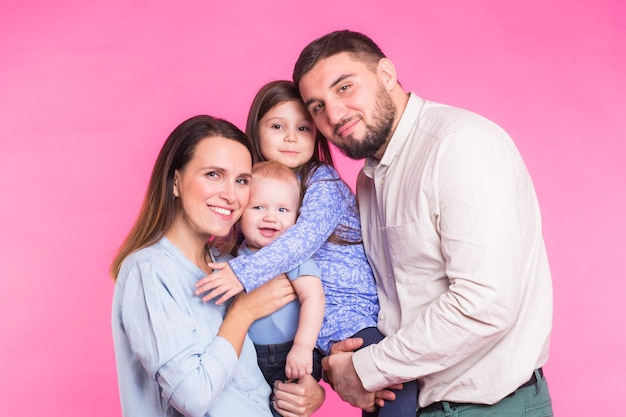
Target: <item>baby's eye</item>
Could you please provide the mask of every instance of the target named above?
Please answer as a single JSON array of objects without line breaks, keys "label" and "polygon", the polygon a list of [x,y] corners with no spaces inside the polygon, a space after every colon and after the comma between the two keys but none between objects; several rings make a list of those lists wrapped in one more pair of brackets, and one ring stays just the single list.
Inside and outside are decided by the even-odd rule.
[{"label": "baby's eye", "polygon": [[278,207],[278,212],[281,213],[287,213],[288,211],[288,209],[286,208],[281,208],[283,207],[279,208]]},{"label": "baby's eye", "polygon": [[261,210],[264,208],[262,207],[263,206],[258,205],[250,207],[252,210]]}]

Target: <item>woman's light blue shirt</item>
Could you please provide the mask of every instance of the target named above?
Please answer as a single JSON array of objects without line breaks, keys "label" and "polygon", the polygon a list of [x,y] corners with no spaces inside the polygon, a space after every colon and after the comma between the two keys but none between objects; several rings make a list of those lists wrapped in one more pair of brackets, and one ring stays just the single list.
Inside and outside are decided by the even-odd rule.
[{"label": "woman's light blue shirt", "polygon": [[167,238],[163,238],[153,245],[131,254],[123,263],[115,286],[112,315],[112,325],[122,411],[125,417],[188,416],[271,416],[268,400],[270,389],[258,367],[254,346],[247,336],[239,360],[233,347],[226,339],[217,336],[225,311],[225,306],[217,306],[212,302],[202,302],[200,298],[194,295],[195,283],[206,274],[186,258]]}]

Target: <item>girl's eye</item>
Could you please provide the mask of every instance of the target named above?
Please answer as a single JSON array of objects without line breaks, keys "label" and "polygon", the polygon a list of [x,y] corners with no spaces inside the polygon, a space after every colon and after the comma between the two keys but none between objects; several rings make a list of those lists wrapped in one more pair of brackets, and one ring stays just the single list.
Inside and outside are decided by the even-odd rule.
[{"label": "girl's eye", "polygon": [[305,131],[303,132],[311,131],[311,128],[308,126],[303,126],[298,128],[299,131]]},{"label": "girl's eye", "polygon": [[282,129],[282,125],[278,124],[274,124],[270,127],[273,129],[279,130]]}]

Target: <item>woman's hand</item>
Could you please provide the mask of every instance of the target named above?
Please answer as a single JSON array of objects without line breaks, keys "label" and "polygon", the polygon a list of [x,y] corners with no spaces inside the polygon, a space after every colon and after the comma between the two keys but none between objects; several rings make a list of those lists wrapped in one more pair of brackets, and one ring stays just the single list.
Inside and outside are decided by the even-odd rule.
[{"label": "woman's hand", "polygon": [[218,335],[228,340],[234,348],[238,356],[240,355],[244,340],[249,328],[253,322],[272,313],[281,308],[288,303],[296,299],[296,293],[287,277],[284,274],[269,281],[251,292],[239,294],[227,311],[226,315],[218,333]]},{"label": "woman's hand", "polygon": [[284,273],[248,293],[242,293],[237,296],[229,309],[229,314],[232,310],[240,314],[249,316],[251,320],[248,326],[258,319],[273,313],[284,306],[288,303],[296,299],[296,293],[291,283]]},{"label": "woman's hand", "polygon": [[306,375],[295,382],[285,382],[275,381],[272,402],[273,407],[284,417],[309,417],[320,408],[325,399],[325,389],[310,375]]}]

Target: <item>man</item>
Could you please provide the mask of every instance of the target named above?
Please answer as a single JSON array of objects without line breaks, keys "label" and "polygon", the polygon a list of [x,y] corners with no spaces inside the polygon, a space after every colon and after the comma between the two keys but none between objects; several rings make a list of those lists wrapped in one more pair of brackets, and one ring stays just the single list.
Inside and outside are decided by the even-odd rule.
[{"label": "man", "polygon": [[450,415],[455,409],[459,416],[497,415],[502,416],[552,416],[551,400],[541,367],[547,361],[552,317],[552,292],[550,271],[541,231],[540,212],[531,179],[512,140],[500,127],[474,113],[424,100],[412,93],[407,94],[398,82],[395,68],[373,41],[360,33],[339,30],[313,41],[302,52],[294,68],[294,81],[318,129],[351,159],[367,159],[356,183],[366,252],[375,274],[381,307],[378,326],[386,338],[378,344],[353,352],[359,342],[354,339],[339,343],[323,364],[329,381],[344,400],[371,412],[390,385],[416,379],[420,381],[418,416]]}]

